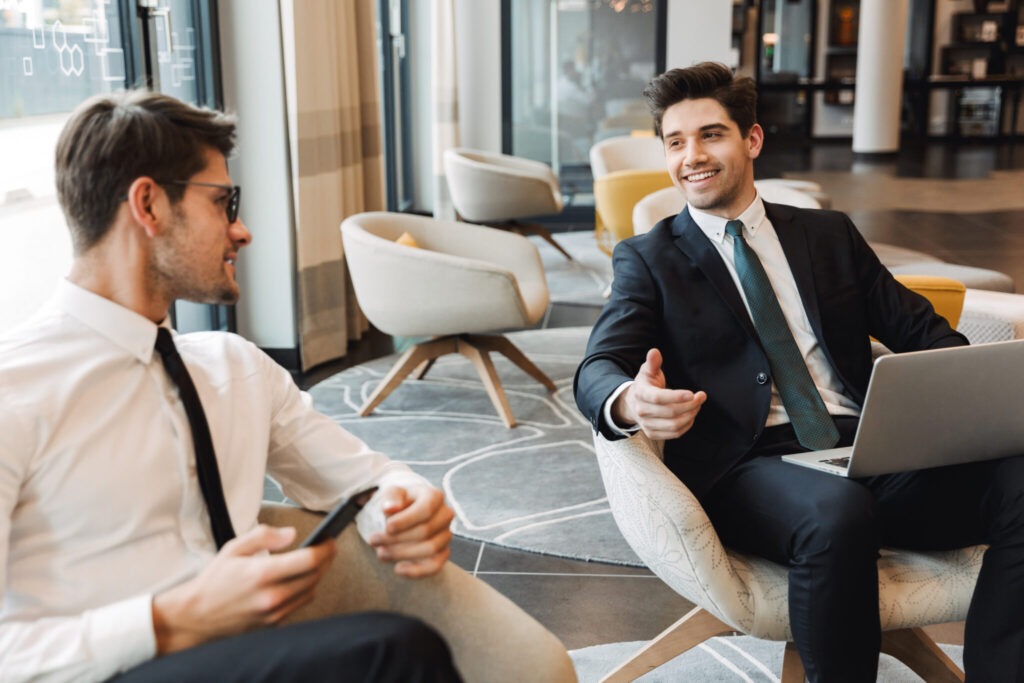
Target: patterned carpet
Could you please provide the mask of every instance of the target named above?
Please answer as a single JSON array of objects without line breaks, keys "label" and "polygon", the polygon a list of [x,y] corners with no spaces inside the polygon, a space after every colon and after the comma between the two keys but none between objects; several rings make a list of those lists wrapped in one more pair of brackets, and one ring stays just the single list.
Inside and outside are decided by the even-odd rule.
[{"label": "patterned carpet", "polygon": [[[778,683],[782,666],[783,643],[761,640],[746,636],[713,638],[640,678],[636,679],[637,683],[675,683],[683,680],[759,683]],[[645,642],[624,642],[591,647],[570,651],[580,683],[594,683],[642,647]],[[920,678],[899,661],[883,653],[880,659],[877,680],[881,683],[902,683],[921,682]],[[962,647],[950,645],[940,646],[952,660],[962,667]]]},{"label": "patterned carpet", "polygon": [[542,239],[535,237],[530,238],[540,252],[548,284],[552,302],[576,305],[590,305],[603,306],[605,300],[603,293],[611,281],[612,275],[611,258],[597,248],[593,231],[555,233],[554,239],[574,257],[571,262]]},{"label": "patterned carpet", "polygon": [[370,417],[360,418],[355,412],[398,357],[393,355],[352,368],[321,382],[310,390],[317,408],[380,451],[406,463],[444,490],[457,514],[453,530],[461,536],[551,555],[640,566],[639,561],[619,534],[611,516],[593,451],[590,428],[576,409],[572,395],[572,377],[584,350],[589,328],[560,328],[512,333],[508,337],[553,379],[559,391],[552,394],[500,356],[494,361],[519,426],[507,430],[497,415],[470,363],[460,356],[452,355],[440,359],[423,380],[404,382]]}]

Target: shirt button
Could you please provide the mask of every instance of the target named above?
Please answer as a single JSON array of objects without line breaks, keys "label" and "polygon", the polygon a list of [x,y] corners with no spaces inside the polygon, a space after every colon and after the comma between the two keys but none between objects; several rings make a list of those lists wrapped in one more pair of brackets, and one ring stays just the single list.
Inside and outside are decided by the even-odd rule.
[{"label": "shirt button", "polygon": [[767,373],[763,372],[759,372],[756,377],[757,384],[763,385],[768,382],[768,377]]}]

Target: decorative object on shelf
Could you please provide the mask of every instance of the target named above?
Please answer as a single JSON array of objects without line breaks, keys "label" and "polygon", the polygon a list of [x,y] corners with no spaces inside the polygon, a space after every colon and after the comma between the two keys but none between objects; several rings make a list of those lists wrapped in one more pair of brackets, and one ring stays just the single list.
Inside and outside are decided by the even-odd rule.
[{"label": "decorative object on shelf", "polygon": [[857,19],[854,7],[843,7],[838,10],[838,25],[836,37],[836,43],[839,45],[855,45],[857,42]]}]

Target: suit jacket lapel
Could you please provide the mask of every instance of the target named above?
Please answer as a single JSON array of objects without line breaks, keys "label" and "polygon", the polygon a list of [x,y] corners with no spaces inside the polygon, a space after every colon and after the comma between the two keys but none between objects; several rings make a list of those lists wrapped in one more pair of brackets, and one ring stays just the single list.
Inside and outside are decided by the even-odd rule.
[{"label": "suit jacket lapel", "polygon": [[793,212],[790,207],[764,202],[766,213],[776,232],[794,278],[810,323],[819,341],[824,341],[821,324],[821,318],[814,278],[811,253],[807,240],[807,232],[803,227],[795,224]]},{"label": "suit jacket lapel", "polygon": [[671,226],[676,245],[702,272],[734,314],[743,327],[755,340],[759,338],[734,282],[718,252],[690,216],[687,207],[675,217]]}]

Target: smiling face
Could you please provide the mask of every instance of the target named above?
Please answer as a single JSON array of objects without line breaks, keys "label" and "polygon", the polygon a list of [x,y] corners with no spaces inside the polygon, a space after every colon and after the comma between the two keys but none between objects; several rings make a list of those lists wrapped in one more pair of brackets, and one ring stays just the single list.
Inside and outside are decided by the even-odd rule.
[{"label": "smiling face", "polygon": [[[225,211],[231,190],[201,185],[191,184],[185,186],[181,200],[171,207],[173,220],[156,238],[153,248],[150,273],[157,287],[170,299],[184,299],[200,303],[233,304],[239,299],[240,291],[235,276],[235,261],[241,248],[251,242],[251,236],[241,219],[229,224]],[[223,154],[208,147],[205,151],[207,163],[204,169],[186,180],[193,183],[207,183],[230,186],[231,182]]]},{"label": "smiling face", "polygon": [[665,110],[661,125],[668,169],[674,183],[684,194],[688,203],[698,209],[729,219],[736,218],[753,200],[756,194],[753,182],[753,160],[759,155],[763,141],[763,132],[758,124],[754,124],[745,138],[720,102],[710,98],[683,99]]}]

